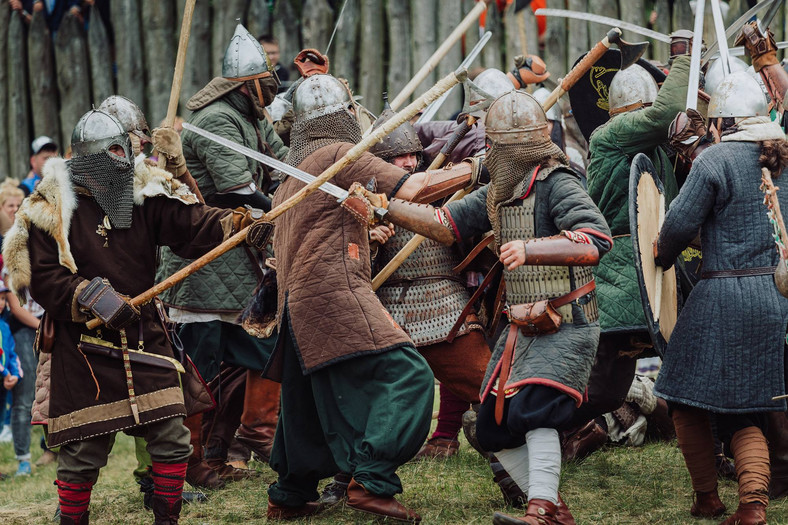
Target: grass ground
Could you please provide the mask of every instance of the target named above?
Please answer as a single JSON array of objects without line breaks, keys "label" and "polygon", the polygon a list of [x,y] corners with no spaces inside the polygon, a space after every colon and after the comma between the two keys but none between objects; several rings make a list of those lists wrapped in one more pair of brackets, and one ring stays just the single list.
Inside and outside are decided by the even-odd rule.
[{"label": "grass ground", "polygon": [[[688,512],[691,502],[690,484],[680,453],[674,444],[655,443],[638,448],[608,448],[596,453],[580,464],[567,464],[563,471],[562,492],[579,525],[607,524],[654,525],[692,523],[698,525],[713,525],[717,521],[692,519]],[[517,509],[506,509],[486,463],[463,441],[460,454],[447,460],[410,463],[400,469],[405,491],[400,500],[419,511],[425,524],[490,524],[493,512],[500,510],[518,514]],[[150,525],[154,518],[142,508],[141,496],[130,474],[135,464],[132,438],[121,436],[94,491],[91,512],[92,523],[114,525]],[[262,472],[259,479],[236,483],[225,489],[212,493],[207,503],[185,506],[181,520],[182,525],[224,524],[228,523],[265,524],[266,487],[276,478],[268,466],[253,462],[252,466]],[[55,465],[35,469],[32,476],[0,482],[0,525],[51,524],[57,501],[55,488],[52,483],[55,477]],[[289,523],[340,524],[362,524],[375,522],[352,509],[339,506],[313,518]],[[788,499],[772,502],[769,511],[769,524],[788,524]],[[14,472],[16,464],[11,443],[2,443],[0,447],[0,472]],[[736,508],[736,484],[724,480],[720,483],[722,500],[730,507]],[[42,454],[37,445],[38,431],[33,443],[33,460]]]}]

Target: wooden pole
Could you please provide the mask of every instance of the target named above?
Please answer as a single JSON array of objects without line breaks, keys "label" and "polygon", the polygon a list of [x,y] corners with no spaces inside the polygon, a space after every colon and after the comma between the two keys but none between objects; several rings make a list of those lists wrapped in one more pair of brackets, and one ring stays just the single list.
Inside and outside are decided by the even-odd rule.
[{"label": "wooden pole", "polygon": [[[164,127],[172,128],[177,112],[181,88],[185,66],[185,60],[187,52],[191,28],[191,24],[196,0],[187,0],[185,4],[179,40],[178,50],[174,72],[169,102]],[[166,164],[166,159],[163,155],[159,155],[158,162],[158,167],[163,169]]]},{"label": "wooden pole", "polygon": [[[347,166],[358,159],[370,148],[384,137],[403,124],[411,119],[421,110],[468,76],[465,69],[453,72],[442,79],[433,87],[389,120],[383,125],[348,151],[343,157],[328,168],[317,178],[264,216],[261,221],[271,222],[284,213],[301,202],[309,195]],[[133,306],[140,306],[149,302],[155,297],[211,262],[220,256],[244,242],[249,226],[237,233],[201,257],[130,301]],[[102,324],[99,319],[93,319],[86,324],[89,329],[94,329]]]},{"label": "wooden pole", "polygon": [[395,110],[401,106],[411,95],[419,84],[424,80],[457,41],[461,38],[463,34],[481,15],[487,9],[487,5],[486,1],[479,1],[458,26],[452,32],[435,52],[390,104],[392,109]]}]

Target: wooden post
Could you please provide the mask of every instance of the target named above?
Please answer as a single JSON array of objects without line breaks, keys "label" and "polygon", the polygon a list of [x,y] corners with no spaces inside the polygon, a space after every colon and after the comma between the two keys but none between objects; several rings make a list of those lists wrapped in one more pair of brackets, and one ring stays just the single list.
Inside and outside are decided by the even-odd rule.
[{"label": "wooden post", "polygon": [[246,0],[223,0],[220,2],[212,2],[214,8],[212,16],[211,56],[212,76],[221,76],[222,60],[238,23],[244,24],[244,15],[246,11]]},{"label": "wooden post", "polygon": [[346,79],[351,87],[355,89],[358,87],[358,63],[356,53],[358,45],[360,29],[359,25],[361,17],[360,12],[361,7],[360,0],[347,0],[344,12],[337,26],[337,30],[329,54],[331,72],[334,76]]},{"label": "wooden post", "polygon": [[382,109],[382,101],[381,97],[384,90],[384,48],[382,44],[383,26],[383,6],[379,0],[361,0],[361,28],[359,58],[360,75],[358,85],[353,90],[358,94],[363,95],[362,104],[373,113],[377,115]]},{"label": "wooden post", "polygon": [[[462,0],[438,0],[438,37],[439,41],[445,41],[462,21]],[[442,77],[457,68],[463,59],[462,46],[458,43],[449,48],[443,59],[437,65],[438,76]],[[458,87],[452,90],[437,114],[435,120],[447,120],[462,107],[462,89]]]},{"label": "wooden post", "polygon": [[117,68],[117,94],[127,97],[143,109],[147,107],[145,99],[144,78],[144,68],[142,48],[142,40],[140,10],[140,0],[114,0],[110,10],[115,42],[115,60]]},{"label": "wooden post", "polygon": [[[438,0],[410,0],[410,10],[412,34],[412,61],[413,67],[411,71],[412,76],[420,68],[429,61],[439,42],[437,34]],[[424,75],[424,79],[417,85],[415,92],[422,92],[434,84],[437,79],[437,73],[433,70]],[[402,92],[403,88],[399,92],[390,91],[390,99],[397,93]],[[473,26],[469,30],[474,30]]]},{"label": "wooden post", "polygon": [[297,14],[297,10],[293,4],[297,0],[277,0],[275,5],[274,22],[274,35],[278,40],[280,45],[281,61],[282,65],[290,70],[290,78],[297,79],[298,73],[294,66],[292,61],[302,48],[300,19]]},{"label": "wooden post", "polygon": [[407,1],[388,1],[386,5],[387,32],[389,36],[388,73],[386,85],[386,90],[390,93],[397,93],[401,91],[411,77],[411,63],[412,35],[410,23],[410,7]]},{"label": "wooden post", "polygon": [[504,36],[504,27],[502,18],[496,7],[492,7],[487,10],[485,30],[491,31],[492,35],[490,40],[482,51],[480,63],[486,68],[494,68],[507,71],[513,68],[513,64],[505,63],[502,51],[505,45]]},{"label": "wooden post", "polygon": [[53,118],[58,112],[57,95],[58,97],[51,35],[46,23],[45,13],[42,9],[34,12],[28,31],[28,69],[30,85],[30,96],[33,136],[35,137],[45,135],[59,141],[60,133],[57,118]]},{"label": "wooden post", "polygon": [[[184,108],[189,99],[212,79],[212,68],[206,66],[205,62],[195,57],[211,57],[211,2],[200,0],[194,5],[187,55],[191,60],[186,61],[182,83],[180,101],[180,107]],[[177,8],[178,18],[178,26],[181,26],[186,3],[192,0],[179,0]]]},{"label": "wooden post", "polygon": [[[653,29],[664,34],[669,34],[672,32],[671,27],[671,21],[670,4],[669,0],[656,0],[654,9],[656,10],[657,16],[656,22]],[[669,45],[651,40],[651,45],[649,46],[651,57],[661,63],[666,64],[669,58]]]},{"label": "wooden post", "polygon": [[538,39],[538,27],[536,18],[530,6],[520,11],[520,16],[523,18],[526,30],[527,47],[530,53],[540,55]]},{"label": "wooden post", "polygon": [[[328,168],[319,176],[296,193],[266,214],[262,220],[272,222],[284,213],[301,202],[310,194],[318,190],[320,186],[363,155],[368,149],[405,122],[410,120],[422,109],[463,80],[467,75],[466,71],[449,74],[433,87],[387,121],[373,133],[351,148],[343,157]],[[145,304],[164,291],[168,289],[225,253],[244,242],[249,226],[234,235],[201,257],[145,292],[132,299],[131,303],[136,306]],[[100,319],[93,319],[86,324],[90,330],[102,325]]]},{"label": "wooden post", "polygon": [[[9,176],[9,167],[8,132],[9,128],[8,85],[8,80],[7,53],[0,51],[0,181]],[[8,48],[8,30],[11,14],[11,10],[8,4],[7,0],[0,0],[0,44],[3,49]]]},{"label": "wooden post", "polygon": [[97,106],[115,92],[113,77],[113,67],[111,54],[107,50],[111,48],[106,27],[98,10],[92,7],[90,21],[87,34],[88,40],[88,52],[90,61],[91,83],[91,102]]},{"label": "wooden post", "polygon": [[[647,13],[647,8],[644,0],[625,0],[620,3],[620,16],[621,20],[632,23],[642,27],[646,27],[647,18],[650,14],[650,7]],[[633,41],[643,41],[644,37],[628,31],[624,31],[622,37],[624,40]],[[650,46],[646,53],[648,57],[652,46]]]},{"label": "wooden post", "polygon": [[[247,21],[247,29],[256,37],[263,35],[269,35],[272,31],[273,13],[269,11],[268,0],[250,0],[246,19]],[[194,24],[192,32],[194,35]]]},{"label": "wooden post", "polygon": [[61,151],[65,152],[70,143],[72,131],[79,119],[91,108],[90,101],[90,70],[82,21],[75,15],[68,12],[64,17],[56,35],[55,46],[55,53],[57,69],[57,78],[60,97],[60,126],[62,134]]},{"label": "wooden post", "polygon": [[[170,74],[176,63],[176,23],[175,2],[171,0],[142,0],[141,9],[143,23],[142,28],[144,47],[144,68],[147,73],[145,88],[147,103],[145,113],[150,126],[158,128],[159,122],[166,117],[170,117],[169,109],[174,95],[175,105],[172,109],[172,118],[177,112],[177,105],[183,73],[183,65],[178,73],[176,67],[177,85],[178,93],[174,93],[175,84]],[[182,50],[185,57],[188,36]]]},{"label": "wooden post", "polygon": [[[673,11],[672,14],[672,31],[675,31],[679,29],[683,29],[692,30],[694,23],[694,16],[688,2],[672,2]],[[712,42],[707,41],[707,45],[711,45]]]},{"label": "wooden post", "polygon": [[[614,18],[619,18],[619,11],[618,0],[588,0],[588,12]],[[593,23],[589,23],[589,34],[592,40],[596,38],[600,35],[606,34],[610,29],[610,27],[602,24]],[[687,2],[682,3],[687,4]]]},{"label": "wooden post", "polygon": [[29,97],[27,75],[27,56],[25,30],[25,23],[18,12],[13,12],[11,17],[8,29],[8,44],[5,50],[8,66],[8,119],[7,123],[9,136],[9,175],[16,178],[24,178],[29,170],[30,143],[31,139],[29,115]]},{"label": "wooden post", "polygon": [[302,39],[304,48],[314,48],[322,52],[326,50],[334,24],[334,11],[326,0],[304,0],[302,11]]},{"label": "wooden post", "polygon": [[[551,74],[551,77],[556,79],[564,76],[568,70],[567,45],[567,19],[559,17],[547,17],[547,28],[545,34],[545,55],[543,58]],[[563,8],[564,4],[563,0],[547,0],[547,8]]]},{"label": "wooden post", "polygon": [[[584,53],[590,49],[591,43],[589,37],[588,22],[580,20],[570,19],[567,21],[568,25],[567,53],[568,63],[570,67]],[[569,9],[574,11],[583,12],[588,12],[588,0],[569,0]]]}]

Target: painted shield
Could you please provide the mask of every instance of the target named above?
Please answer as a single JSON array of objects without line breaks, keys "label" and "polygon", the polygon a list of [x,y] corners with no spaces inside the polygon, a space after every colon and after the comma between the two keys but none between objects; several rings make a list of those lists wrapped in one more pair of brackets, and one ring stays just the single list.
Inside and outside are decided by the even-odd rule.
[{"label": "painted shield", "polygon": [[630,227],[635,262],[646,323],[656,352],[662,356],[675,326],[678,315],[679,303],[675,265],[665,272],[655,264],[653,253],[653,243],[657,239],[666,210],[663,184],[656,175],[656,170],[648,157],[641,153],[636,156],[631,164],[629,193],[630,197],[629,207]]},{"label": "painted shield", "polygon": [[[614,75],[621,68],[621,53],[616,49],[609,49],[578,81],[569,91],[569,96],[573,114],[586,140],[590,141],[591,134],[596,128],[609,120],[608,105],[609,88]],[[667,78],[664,72],[641,57],[637,63],[649,72],[659,85]],[[576,59],[575,65],[584,58],[585,54]]]}]

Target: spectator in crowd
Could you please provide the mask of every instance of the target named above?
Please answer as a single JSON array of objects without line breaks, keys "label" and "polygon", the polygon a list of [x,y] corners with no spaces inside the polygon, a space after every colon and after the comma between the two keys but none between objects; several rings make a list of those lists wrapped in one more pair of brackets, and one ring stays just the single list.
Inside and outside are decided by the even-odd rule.
[{"label": "spectator in crowd", "polygon": [[[4,282],[0,280],[0,375],[5,390],[2,393],[2,403],[0,403],[0,421],[5,420],[5,391],[12,390],[19,380],[22,374],[18,358],[15,352],[14,340],[12,336],[10,328],[7,322],[9,314],[6,300],[9,289],[5,286]],[[7,478],[7,475],[0,473],[0,480]]]},{"label": "spectator in crowd", "polygon": [[[2,238],[10,228],[14,221],[16,212],[21,204],[25,194],[19,187],[19,181],[15,179],[6,179],[0,186],[0,243],[2,242]],[[0,257],[0,268],[2,261]]]},{"label": "spectator in crowd", "polygon": [[32,193],[38,183],[41,179],[41,172],[45,163],[49,158],[57,156],[58,147],[54,140],[46,136],[40,136],[32,142],[31,146],[32,154],[30,158],[30,164],[31,168],[26,177],[19,186],[26,196]]},{"label": "spectator in crowd", "polygon": [[[280,57],[280,48],[278,40],[274,37],[270,35],[263,35],[257,38],[268,57],[270,62],[273,66],[275,71],[278,76],[281,83],[289,82],[289,71],[279,63]],[[286,88],[288,86],[282,86]]]}]

